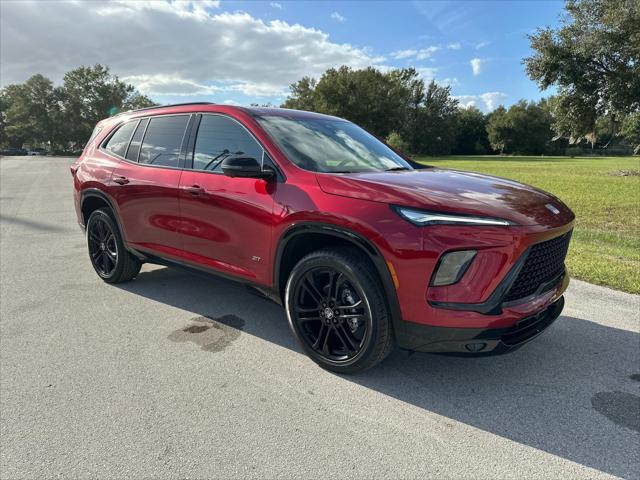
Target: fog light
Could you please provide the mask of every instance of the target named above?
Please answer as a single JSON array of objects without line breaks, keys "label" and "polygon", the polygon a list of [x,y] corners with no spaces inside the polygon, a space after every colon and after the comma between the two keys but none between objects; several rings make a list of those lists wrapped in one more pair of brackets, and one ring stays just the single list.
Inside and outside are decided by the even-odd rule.
[{"label": "fog light", "polygon": [[431,283],[434,286],[442,286],[454,284],[460,280],[473,260],[477,252],[474,250],[469,250],[465,251],[457,251],[448,253],[442,256],[439,262],[434,276]]},{"label": "fog light", "polygon": [[487,345],[486,343],[470,343],[465,345],[465,348],[469,351],[473,353],[479,352],[484,349]]}]

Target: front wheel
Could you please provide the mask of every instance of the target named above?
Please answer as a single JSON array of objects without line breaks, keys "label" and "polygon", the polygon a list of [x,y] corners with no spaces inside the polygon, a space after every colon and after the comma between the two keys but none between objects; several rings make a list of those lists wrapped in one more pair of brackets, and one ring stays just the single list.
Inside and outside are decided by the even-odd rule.
[{"label": "front wheel", "polygon": [[393,348],[393,339],[390,314],[377,273],[368,258],[355,248],[346,247],[319,250],[304,257],[293,269],[287,283],[285,294],[285,302],[289,323],[297,339],[309,357],[325,369],[341,373],[354,373],[368,369],[382,361]]}]

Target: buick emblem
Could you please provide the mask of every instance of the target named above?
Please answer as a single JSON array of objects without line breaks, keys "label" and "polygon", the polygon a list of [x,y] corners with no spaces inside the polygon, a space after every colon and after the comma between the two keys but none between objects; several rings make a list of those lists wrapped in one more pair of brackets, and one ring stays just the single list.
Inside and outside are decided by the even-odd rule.
[{"label": "buick emblem", "polygon": [[554,206],[550,204],[546,204],[545,206],[548,210],[557,215],[558,214],[561,212]]}]

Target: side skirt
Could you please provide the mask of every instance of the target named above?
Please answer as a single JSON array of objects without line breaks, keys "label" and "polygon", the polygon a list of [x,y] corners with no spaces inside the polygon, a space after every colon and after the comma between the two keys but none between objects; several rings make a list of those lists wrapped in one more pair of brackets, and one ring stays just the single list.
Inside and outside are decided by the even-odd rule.
[{"label": "side skirt", "polygon": [[129,248],[130,251],[147,263],[155,264],[177,269],[190,274],[209,280],[213,278],[222,278],[244,286],[252,293],[263,298],[282,306],[282,303],[277,292],[265,286],[204,267],[195,266],[182,262],[158,256],[150,252],[136,249]]}]

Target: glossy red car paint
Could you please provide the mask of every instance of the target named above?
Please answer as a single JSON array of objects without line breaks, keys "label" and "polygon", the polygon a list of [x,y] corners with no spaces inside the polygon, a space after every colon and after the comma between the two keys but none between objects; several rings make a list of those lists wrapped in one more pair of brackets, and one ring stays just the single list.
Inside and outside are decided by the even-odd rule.
[{"label": "glossy red car paint", "polygon": [[[560,298],[569,283],[566,275],[555,287],[532,299],[491,314],[435,307],[438,302],[477,304],[487,300],[528,247],[571,231],[575,215],[560,201],[545,192],[508,180],[471,173],[432,168],[422,170],[351,174],[314,173],[300,168],[290,161],[255,119],[251,109],[216,105],[188,105],[163,108],[116,116],[100,123],[102,130],[87,146],[81,157],[73,164],[75,205],[79,223],[84,225],[83,205],[87,192],[98,191],[109,199],[121,226],[126,245],[137,252],[161,257],[224,274],[282,293],[282,281],[279,277],[281,244],[290,229],[308,225],[327,227],[365,239],[383,260],[384,276],[393,280],[393,291],[387,291],[390,303],[399,305],[395,327],[408,324],[475,329],[508,328],[523,318],[544,310]],[[280,169],[284,178],[278,181],[229,177],[179,168],[153,167],[130,163],[106,153],[99,147],[116,126],[129,119],[167,114],[193,114],[206,112],[222,114],[236,119],[252,133]],[[442,212],[497,217],[514,222],[513,226],[464,226],[442,225],[419,227],[400,217],[390,206],[404,206]],[[437,262],[446,251],[477,249],[477,257],[458,283],[442,287],[428,286]],[[287,115],[306,117],[314,114],[287,110]],[[559,212],[554,214],[548,207],[549,203]]]}]

